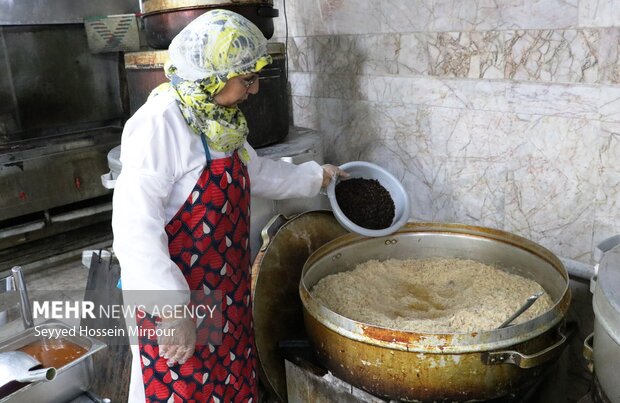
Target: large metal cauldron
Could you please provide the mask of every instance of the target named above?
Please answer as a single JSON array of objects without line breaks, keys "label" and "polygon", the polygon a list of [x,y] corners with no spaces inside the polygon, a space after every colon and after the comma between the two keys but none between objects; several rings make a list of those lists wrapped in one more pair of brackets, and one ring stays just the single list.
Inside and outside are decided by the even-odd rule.
[{"label": "large metal cauldron", "polygon": [[240,14],[255,24],[267,39],[272,38],[274,31],[273,19],[279,16],[278,10],[273,8],[273,0],[142,0],[143,13],[142,18],[147,44],[156,49],[167,49],[172,39],[189,23],[204,13],[213,9],[226,9]]},{"label": "large metal cauldron", "polygon": [[[568,276],[561,262],[548,250],[530,241],[512,234],[492,229],[455,224],[409,224],[393,235],[379,238],[364,238],[353,234],[340,237],[324,245],[311,255],[304,266],[300,283],[300,294],[303,305],[306,330],[323,364],[338,377],[371,393],[393,399],[411,401],[493,399],[530,386],[555,362],[567,342],[563,331],[564,319],[570,303]],[[542,285],[555,303],[552,309],[535,319],[503,329],[470,333],[417,333],[393,330],[354,321],[339,315],[317,302],[308,290],[322,278],[329,274],[353,269],[357,264],[373,259],[383,260],[387,259],[428,258],[432,257],[451,257],[471,259],[504,268],[511,272],[533,279]]]},{"label": "large metal cauldron", "polygon": [[[289,104],[287,90],[287,80],[285,64],[285,47],[283,43],[271,42],[267,48],[274,61],[259,72],[260,88],[259,93],[250,97],[238,107],[245,113],[249,129],[248,142],[255,148],[263,147],[281,141],[287,136],[289,128]],[[124,58],[127,77],[131,116],[145,103],[151,91],[160,84],[168,81],[165,76],[163,67],[168,58],[168,50],[154,50],[156,51],[133,52],[125,53]]]},{"label": "large metal cauldron", "polygon": [[[597,261],[597,275],[592,279],[591,286],[593,293],[593,308],[595,315],[594,332],[583,342],[589,352],[586,358],[594,360],[594,370],[597,383],[596,391],[604,396],[603,401],[620,402],[620,385],[618,381],[617,366],[620,361],[620,234],[599,243],[593,255]],[[593,348],[588,346],[588,342],[593,339]]]}]

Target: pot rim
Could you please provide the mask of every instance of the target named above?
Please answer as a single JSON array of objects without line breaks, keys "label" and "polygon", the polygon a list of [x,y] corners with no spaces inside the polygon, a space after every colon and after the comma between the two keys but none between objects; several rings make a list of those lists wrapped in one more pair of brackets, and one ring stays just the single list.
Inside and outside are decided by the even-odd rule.
[{"label": "pot rim", "polygon": [[524,250],[548,262],[564,278],[565,283],[561,296],[547,312],[529,321],[504,328],[477,332],[457,333],[445,333],[415,332],[392,329],[353,320],[337,313],[324,306],[313,297],[305,285],[305,279],[308,272],[316,262],[333,252],[345,246],[351,245],[369,239],[355,234],[345,235],[323,245],[310,256],[304,265],[299,286],[300,297],[305,311],[331,330],[357,341],[393,349],[421,353],[456,354],[494,350],[512,346],[536,337],[562,324],[569,307],[571,297],[568,274],[561,261],[549,250],[523,237],[496,229],[452,223],[414,223],[410,222],[394,234],[384,237],[388,241],[392,237],[401,234],[420,233],[448,234],[488,239],[505,243]]},{"label": "pot rim", "polygon": [[[169,53],[167,49],[152,49],[152,50],[132,52],[124,52],[124,65],[126,70],[137,70],[162,69],[169,58]],[[267,53],[273,58],[284,57],[285,53],[285,44],[282,42],[267,42]]]},{"label": "pot rim", "polygon": [[143,2],[143,12],[141,15],[142,18],[151,16],[163,13],[183,11],[188,11],[198,9],[215,9],[225,7],[237,8],[249,6],[266,7],[273,7],[273,0],[238,0],[234,2],[222,0],[153,0]]},{"label": "pot rim", "polygon": [[595,315],[595,320],[599,321],[603,328],[614,341],[620,346],[620,292],[617,290],[620,285],[620,244],[605,252],[599,263],[598,274],[595,280],[593,295],[593,308]]}]

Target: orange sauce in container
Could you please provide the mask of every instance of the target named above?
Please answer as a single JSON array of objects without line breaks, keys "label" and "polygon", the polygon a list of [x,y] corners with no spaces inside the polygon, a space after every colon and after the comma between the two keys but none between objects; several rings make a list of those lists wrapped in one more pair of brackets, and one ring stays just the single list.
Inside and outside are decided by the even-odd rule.
[{"label": "orange sauce in container", "polygon": [[75,360],[85,354],[88,350],[70,341],[61,339],[55,339],[49,340],[38,340],[19,349],[19,350],[32,356],[40,362],[45,367],[50,367],[59,368]]}]

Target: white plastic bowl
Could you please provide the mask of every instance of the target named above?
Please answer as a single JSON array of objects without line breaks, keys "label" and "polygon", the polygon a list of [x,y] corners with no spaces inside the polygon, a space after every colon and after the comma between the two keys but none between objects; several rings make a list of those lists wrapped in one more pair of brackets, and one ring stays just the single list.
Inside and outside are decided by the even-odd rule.
[{"label": "white plastic bowl", "polygon": [[376,179],[390,194],[395,206],[395,214],[392,225],[386,228],[378,230],[364,228],[354,223],[346,217],[339,206],[336,199],[335,188],[341,178],[334,178],[327,187],[327,194],[335,217],[340,224],[349,231],[368,237],[377,237],[389,235],[393,233],[399,229],[408,221],[410,213],[410,201],[408,195],[400,181],[390,173],[381,167],[375,164],[363,161],[353,161],[341,165],[340,168],[350,174],[350,178]]}]

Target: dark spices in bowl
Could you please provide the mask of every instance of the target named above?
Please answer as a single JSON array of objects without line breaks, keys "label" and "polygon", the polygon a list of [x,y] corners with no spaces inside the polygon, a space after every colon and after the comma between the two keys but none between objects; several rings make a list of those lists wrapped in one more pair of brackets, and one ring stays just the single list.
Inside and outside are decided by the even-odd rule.
[{"label": "dark spices in bowl", "polygon": [[358,226],[368,229],[378,230],[391,226],[395,215],[395,206],[389,192],[376,179],[353,178],[341,181],[335,186],[335,194],[338,205],[346,217]]}]

